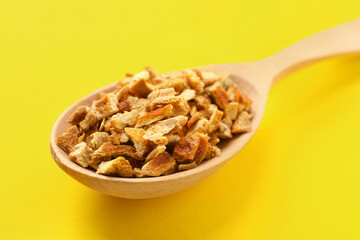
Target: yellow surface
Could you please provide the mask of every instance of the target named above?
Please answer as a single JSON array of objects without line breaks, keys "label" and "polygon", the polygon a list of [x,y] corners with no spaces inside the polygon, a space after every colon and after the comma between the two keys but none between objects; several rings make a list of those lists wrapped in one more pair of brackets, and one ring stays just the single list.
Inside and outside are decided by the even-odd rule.
[{"label": "yellow surface", "polygon": [[359,191],[360,177],[359,149],[360,121],[360,55],[342,56],[318,63],[285,78],[276,85],[270,95],[267,109],[262,124],[252,140],[232,162],[215,175],[188,190],[163,198],[147,200],[124,200],[103,195],[86,188],[62,172],[54,163],[49,153],[49,137],[53,123],[66,107],[96,89],[122,78],[125,72],[139,72],[145,64],[161,72],[216,63],[251,61],[266,57],[311,34],[339,23],[358,17],[360,4],[359,0],[247,1],[83,1],[0,1],[0,42],[1,116],[0,231],[0,239],[265,239],[327,239],[360,239],[360,195]]}]

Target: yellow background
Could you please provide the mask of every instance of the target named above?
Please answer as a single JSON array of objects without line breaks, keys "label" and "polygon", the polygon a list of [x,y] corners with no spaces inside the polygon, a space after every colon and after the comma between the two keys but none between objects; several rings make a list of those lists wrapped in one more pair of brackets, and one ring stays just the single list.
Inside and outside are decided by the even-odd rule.
[{"label": "yellow background", "polygon": [[53,123],[66,107],[96,89],[122,78],[125,72],[137,72],[147,64],[162,72],[216,63],[253,61],[266,57],[313,33],[359,16],[360,2],[356,0],[250,1],[159,1],[106,1],[62,0],[6,1],[0,2],[0,46],[1,112],[0,235],[0,239],[264,239],[347,239],[360,239],[360,184],[359,142],[360,128],[360,55],[356,54],[333,58],[308,67],[283,79],[272,89],[262,124],[252,140],[234,160],[214,176],[187,190],[167,197],[147,200],[127,200],[106,196],[93,191],[76,182],[59,169],[50,157],[49,138]]}]

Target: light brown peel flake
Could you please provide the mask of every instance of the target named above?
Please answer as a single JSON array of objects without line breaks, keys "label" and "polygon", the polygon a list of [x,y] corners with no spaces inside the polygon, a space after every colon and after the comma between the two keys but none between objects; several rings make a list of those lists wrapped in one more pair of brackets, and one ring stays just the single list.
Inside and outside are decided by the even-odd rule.
[{"label": "light brown peel flake", "polygon": [[195,132],[206,133],[208,132],[209,122],[207,119],[203,118],[199,120],[194,124],[193,124],[189,130],[187,131],[190,132]]},{"label": "light brown peel flake", "polygon": [[160,97],[175,96],[176,94],[176,90],[175,92],[174,88],[168,88],[164,89],[158,89],[153,91],[147,96],[147,100],[150,102],[154,101],[156,98]]},{"label": "light brown peel flake", "polygon": [[174,149],[174,154],[173,154],[177,161],[180,162],[192,161],[194,158],[200,143],[200,134],[196,133],[194,134],[189,134],[181,139],[177,144]]},{"label": "light brown peel flake", "polygon": [[139,97],[145,97],[154,90],[154,88],[150,82],[147,81],[151,78],[148,71],[142,71],[141,73],[135,74],[129,84],[129,88],[130,92]]},{"label": "light brown peel flake", "polygon": [[125,143],[129,141],[129,137],[126,135],[124,131],[119,132],[114,130],[113,131],[112,129],[111,134],[108,140],[111,142],[116,145],[121,145],[119,144]]},{"label": "light brown peel flake", "polygon": [[150,149],[152,146],[151,142],[148,140],[143,138],[144,134],[145,134],[145,130],[140,128],[125,128],[125,132],[132,141],[136,150],[136,152],[135,154],[141,158],[145,154],[150,151]]},{"label": "light brown peel flake", "polygon": [[[167,125],[171,128],[173,129],[168,133],[177,133],[184,128],[188,119],[188,117],[184,116],[176,116],[178,117],[174,117],[167,119],[168,120]],[[163,122],[166,121],[166,120],[163,120]]]},{"label": "light brown peel flake", "polygon": [[79,106],[73,114],[68,118],[67,122],[73,125],[77,125],[83,120],[84,120],[86,115],[89,110],[89,107],[85,106]]},{"label": "light brown peel flake", "polygon": [[187,127],[190,128],[191,128],[192,125],[201,118],[201,116],[199,112],[196,112],[195,114],[191,116],[191,117],[187,123]]},{"label": "light brown peel flake", "polygon": [[179,96],[184,98],[187,101],[189,101],[195,98],[196,94],[195,90],[189,89],[185,89]]},{"label": "light brown peel flake", "polygon": [[226,117],[227,117],[231,120],[235,120],[237,117],[239,107],[239,103],[237,102],[230,102],[226,107],[224,112]]},{"label": "light brown peel flake", "polygon": [[103,161],[107,161],[114,157],[122,156],[126,156],[131,157],[135,159],[141,159],[135,153],[135,148],[131,146],[127,145],[114,145],[113,143],[109,142],[105,142],[93,153],[91,159],[89,163],[89,165],[95,169],[97,169],[99,164]]},{"label": "light brown peel flake", "polygon": [[230,101],[235,102],[240,102],[240,93],[238,89],[234,86],[230,86],[227,90],[227,93],[230,99]]},{"label": "light brown peel flake", "polygon": [[161,96],[156,98],[152,101],[150,103],[150,108],[153,110],[157,108],[157,107],[161,107],[165,105],[172,104],[174,106],[180,104],[180,102],[184,101],[185,100],[181,97],[177,96]]},{"label": "light brown peel flake", "polygon": [[172,116],[177,116],[182,115],[186,116],[190,111],[190,107],[188,103],[184,98],[180,97],[177,98],[180,98],[180,102],[176,102],[171,104],[174,106],[174,110]]},{"label": "light brown peel flake", "polygon": [[166,146],[164,145],[159,145],[151,151],[147,156],[145,160],[145,162],[147,162],[152,159],[156,158],[158,155],[166,150]]},{"label": "light brown peel flake", "polygon": [[208,143],[209,137],[203,134],[198,134],[199,138],[199,142],[197,151],[196,152],[195,156],[193,160],[194,161],[198,164],[199,164],[204,160],[205,156],[206,156]]},{"label": "light brown peel flake", "polygon": [[143,137],[155,143],[155,144],[159,144],[166,145],[167,141],[167,139],[163,136],[173,131],[175,132],[178,131],[185,125],[188,118],[184,116],[176,116],[178,117],[173,117],[165,120],[159,121],[148,126],[146,129],[145,135]]},{"label": "light brown peel flake", "polygon": [[85,132],[89,130],[92,126],[97,123],[97,117],[94,111],[92,110],[90,110],[87,114],[84,120],[83,120],[79,123],[80,129],[81,132]]},{"label": "light brown peel flake", "polygon": [[171,105],[167,105],[165,106],[157,109],[147,113],[139,117],[138,119],[135,127],[141,127],[146,125],[150,125],[152,123],[162,119],[171,115],[173,111],[173,106]]},{"label": "light brown peel flake", "polygon": [[204,71],[197,71],[198,74],[202,81],[204,82],[205,86],[211,85],[212,84],[220,80],[220,77],[216,74],[212,72]]},{"label": "light brown peel flake", "polygon": [[122,101],[118,103],[119,113],[124,113],[126,111],[131,111],[131,107],[132,103],[131,101],[127,99],[127,100]]},{"label": "light brown peel flake", "polygon": [[113,114],[119,111],[118,106],[117,107],[118,102],[117,98],[114,93],[110,93],[108,94],[99,100],[94,102],[92,106],[93,110],[95,110],[95,113],[98,120],[100,120]]},{"label": "light brown peel flake", "polygon": [[135,110],[139,112],[138,113],[139,116],[144,114],[146,113],[148,108],[150,108],[149,103],[146,99],[140,98],[140,99],[132,97],[130,98],[131,97],[127,98],[130,100],[131,98],[131,106],[132,104],[131,110]]},{"label": "light brown peel flake", "polygon": [[221,84],[217,82],[208,88],[208,89],[211,94],[212,98],[215,102],[217,106],[221,109],[225,109],[230,99],[229,95],[227,93],[221,85]]},{"label": "light brown peel flake", "polygon": [[93,150],[87,146],[88,145],[84,142],[80,142],[82,143],[79,143],[72,148],[69,154],[69,159],[72,161],[85,168],[89,166],[89,162],[91,158],[91,154],[93,153]]},{"label": "light brown peel flake", "polygon": [[248,96],[241,92],[239,92],[240,100],[240,102],[246,105],[247,106],[251,105],[253,101],[252,101]]},{"label": "light brown peel flake", "polygon": [[211,104],[211,100],[208,95],[202,94],[204,95],[197,95],[194,99],[196,103],[198,109],[206,109],[209,104]]},{"label": "light brown peel flake", "polygon": [[121,132],[125,126],[130,126],[132,127],[135,126],[138,116],[138,112],[137,110],[133,110],[129,112],[120,113],[116,114],[111,117],[111,127],[115,129],[116,131]]},{"label": "light brown peel flake", "polygon": [[107,132],[96,132],[90,135],[92,138],[92,139],[89,143],[89,147],[96,150],[97,149],[103,144],[103,143],[108,141],[109,135]]},{"label": "light brown peel flake", "polygon": [[176,165],[176,162],[174,158],[170,154],[166,152],[162,152],[154,159],[147,162],[142,168],[142,173],[148,176],[159,176]]},{"label": "light brown peel flake", "polygon": [[132,167],[129,162],[128,160],[127,160],[123,157],[119,157],[115,159],[110,161],[105,161],[100,164],[96,172],[96,173],[106,175],[117,175],[121,177],[131,177],[134,175]]},{"label": "light brown peel flake", "polygon": [[251,119],[252,117],[248,112],[244,111],[243,112],[242,111],[234,122],[233,126],[232,127],[232,133],[243,133],[251,131]]},{"label": "light brown peel flake", "polygon": [[231,128],[233,124],[232,120],[228,117],[226,117],[222,119],[222,122],[228,126],[230,128]]},{"label": "light brown peel flake", "polygon": [[78,143],[79,132],[76,126],[72,126],[68,128],[64,134],[57,136],[56,143],[56,144],[66,152],[69,153],[74,146]]},{"label": "light brown peel flake", "polygon": [[205,85],[203,81],[201,81],[200,77],[192,70],[187,70],[186,73],[187,83],[191,88],[195,90],[197,94],[201,94],[204,90],[204,87]]},{"label": "light brown peel flake", "polygon": [[157,89],[161,89],[172,88],[177,92],[181,92],[184,88],[184,79],[180,78],[170,78],[172,79],[167,79],[160,84],[161,85],[156,86]]},{"label": "light brown peel flake", "polygon": [[129,87],[129,85],[126,85],[119,88],[115,94],[115,95],[118,100],[118,102],[121,102],[128,98],[130,90]]},{"label": "light brown peel flake", "polygon": [[216,130],[219,125],[219,124],[221,121],[223,114],[224,113],[216,108],[213,112],[213,113],[210,118],[208,126],[208,129],[207,129],[209,133],[210,133]]},{"label": "light brown peel flake", "polygon": [[192,169],[196,167],[197,165],[197,164],[195,161],[190,163],[184,164],[179,164],[178,169],[179,171],[183,171]]},{"label": "light brown peel flake", "polygon": [[225,124],[226,123],[220,122],[219,125],[217,135],[218,133],[218,135],[221,139],[225,139],[232,138],[231,130],[230,127]]}]

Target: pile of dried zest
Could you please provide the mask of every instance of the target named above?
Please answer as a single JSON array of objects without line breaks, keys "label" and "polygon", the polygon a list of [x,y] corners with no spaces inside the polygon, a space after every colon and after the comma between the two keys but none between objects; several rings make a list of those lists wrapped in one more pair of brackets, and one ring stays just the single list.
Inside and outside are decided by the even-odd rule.
[{"label": "pile of dried zest", "polygon": [[158,74],[152,69],[148,67],[143,71],[134,75],[128,74],[125,79],[118,82],[115,92],[103,94],[99,100],[93,102],[92,107],[80,106],[70,117],[68,121],[71,125],[64,134],[57,137],[57,144],[68,153],[70,160],[85,168],[90,167],[100,174],[124,177],[141,177],[167,175],[179,171],[191,169],[197,166],[203,161],[219,155],[221,150],[215,145],[222,139],[231,139],[233,134],[245,133],[251,130],[251,122],[250,106],[252,102],[244,93],[240,92],[230,79],[226,76],[195,69],[164,74]]}]

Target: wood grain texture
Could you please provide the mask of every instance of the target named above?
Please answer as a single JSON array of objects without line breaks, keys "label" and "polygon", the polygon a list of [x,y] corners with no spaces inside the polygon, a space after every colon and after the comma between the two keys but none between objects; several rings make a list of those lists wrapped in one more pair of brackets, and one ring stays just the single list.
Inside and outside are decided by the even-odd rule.
[{"label": "wood grain texture", "polygon": [[118,197],[136,199],[159,197],[180,191],[195,184],[216,172],[232,159],[245,145],[255,133],[262,119],[266,104],[268,94],[273,84],[286,75],[316,61],[332,56],[349,53],[360,52],[360,18],[314,35],[295,44],[266,59],[255,62],[244,63],[222,64],[200,67],[220,73],[229,73],[232,79],[242,91],[246,93],[254,102],[252,106],[252,112],[254,116],[252,123],[252,131],[241,135],[236,135],[233,139],[224,142],[219,145],[222,151],[220,156],[204,162],[194,169],[165,176],[142,178],[130,178],[110,177],[97,174],[91,170],[83,168],[69,160],[68,155],[56,145],[56,136],[62,134],[69,125],[66,120],[78,106],[91,104],[93,100],[98,99],[99,92],[109,92],[114,90],[115,83],[98,90],[87,96],[68,108],[57,120],[52,130],[50,141],[51,153],[56,163],[67,173],[72,177],[83,184],[97,191]]}]

